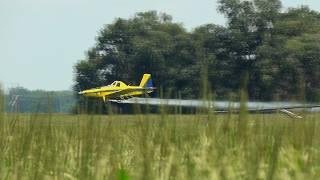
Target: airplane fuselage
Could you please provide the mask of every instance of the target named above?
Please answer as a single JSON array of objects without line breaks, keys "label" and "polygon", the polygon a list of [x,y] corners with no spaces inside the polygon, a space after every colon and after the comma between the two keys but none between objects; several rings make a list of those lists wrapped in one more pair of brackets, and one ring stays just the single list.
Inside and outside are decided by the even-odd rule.
[{"label": "airplane fuselage", "polygon": [[152,85],[151,75],[149,74],[145,74],[139,86],[134,86],[126,85],[124,82],[120,81],[115,81],[111,84],[109,85],[91,89],[85,90],[78,93],[80,94],[87,97],[99,97],[103,99],[104,101],[109,100],[121,100],[128,99],[132,97],[150,93],[154,91],[155,88]]}]

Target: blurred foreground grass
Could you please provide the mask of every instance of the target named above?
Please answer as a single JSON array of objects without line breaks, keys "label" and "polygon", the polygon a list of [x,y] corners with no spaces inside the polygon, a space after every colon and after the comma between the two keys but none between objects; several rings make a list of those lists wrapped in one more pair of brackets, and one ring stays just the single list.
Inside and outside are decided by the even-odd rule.
[{"label": "blurred foreground grass", "polygon": [[113,115],[107,116],[79,115],[37,114],[6,114],[2,113],[0,117],[0,179],[317,179],[320,175],[320,133],[319,114],[308,114],[301,120],[295,120],[281,114],[261,115],[247,115],[245,120],[236,115],[216,115],[212,114],[192,115]]}]

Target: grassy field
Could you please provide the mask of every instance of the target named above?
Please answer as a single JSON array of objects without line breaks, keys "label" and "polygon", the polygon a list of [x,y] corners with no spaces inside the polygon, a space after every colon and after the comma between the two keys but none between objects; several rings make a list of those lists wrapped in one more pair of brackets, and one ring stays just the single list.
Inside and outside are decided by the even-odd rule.
[{"label": "grassy field", "polygon": [[239,179],[316,179],[320,177],[320,131],[319,114],[308,114],[301,120],[296,120],[281,114],[259,115],[244,114],[240,115],[216,115],[212,114],[192,115],[169,115],[165,114],[153,115],[113,115],[105,116],[42,114],[1,114],[0,119],[0,179],[121,179]]}]

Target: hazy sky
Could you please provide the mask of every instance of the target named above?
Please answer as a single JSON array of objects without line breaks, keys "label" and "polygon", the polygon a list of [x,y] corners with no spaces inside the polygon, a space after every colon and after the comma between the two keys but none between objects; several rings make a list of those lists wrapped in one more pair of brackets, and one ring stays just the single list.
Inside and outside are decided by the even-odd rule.
[{"label": "hazy sky", "polygon": [[[189,31],[197,26],[208,23],[212,23],[224,25],[225,21],[224,17],[216,12],[217,6],[216,0],[104,0],[0,0],[0,81],[4,84],[6,88],[19,85],[30,89],[63,90],[71,89],[73,82],[73,66],[79,59],[84,59],[86,50],[94,45],[97,32],[102,28],[104,24],[110,24],[117,17],[129,18],[137,12],[152,10],[156,10],[161,12],[165,12],[173,16],[175,22],[182,22]],[[302,4],[309,5],[312,9],[320,11],[320,0],[283,0],[283,7],[295,7]]]}]

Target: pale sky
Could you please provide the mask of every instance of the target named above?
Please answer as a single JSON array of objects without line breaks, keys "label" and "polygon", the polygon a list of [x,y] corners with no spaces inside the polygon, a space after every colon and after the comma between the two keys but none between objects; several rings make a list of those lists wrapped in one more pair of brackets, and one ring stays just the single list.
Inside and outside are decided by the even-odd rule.
[{"label": "pale sky", "polygon": [[[71,89],[73,82],[73,66],[77,61],[85,58],[85,51],[94,45],[97,32],[102,28],[104,24],[110,24],[118,17],[127,18],[131,17],[137,12],[155,10],[172,15],[175,22],[183,23],[189,31],[202,24],[211,23],[225,25],[225,20],[223,16],[217,12],[217,0],[0,0],[0,82],[7,88],[18,86],[22,86],[31,89],[58,90],[66,90]],[[320,11],[320,0],[283,0],[283,7],[296,7],[303,4],[308,5],[312,9]]]}]

